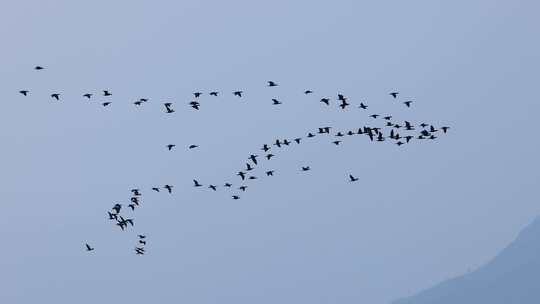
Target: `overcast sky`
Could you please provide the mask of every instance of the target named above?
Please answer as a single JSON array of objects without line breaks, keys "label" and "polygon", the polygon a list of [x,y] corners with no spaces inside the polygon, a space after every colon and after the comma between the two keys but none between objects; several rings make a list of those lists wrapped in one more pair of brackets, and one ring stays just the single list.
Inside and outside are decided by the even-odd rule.
[{"label": "overcast sky", "polygon": [[[159,1],[33,1],[4,2],[0,11],[0,75],[1,207],[0,303],[149,303],[387,303],[486,263],[540,213],[536,194],[540,175],[537,115],[540,111],[538,96],[539,44],[538,1],[223,1],[211,0]],[[192,187],[193,177],[205,184],[239,183],[235,173],[243,168],[248,156],[278,138],[295,138],[324,125],[347,129],[371,123],[368,113],[390,114],[400,119],[451,126],[450,132],[434,141],[417,142],[401,147],[389,144],[372,144],[363,137],[347,138],[339,148],[320,138],[277,152],[270,169],[276,169],[276,176],[255,181],[237,202],[221,188],[216,192]],[[143,189],[142,206],[134,211],[135,226],[125,233],[108,220],[106,212],[115,203],[128,204],[132,187]],[[202,97],[200,112],[188,108],[192,91],[222,91],[220,98]],[[335,107],[336,93],[344,93],[352,104],[368,103],[369,112],[354,108],[344,112]],[[135,256],[136,233],[147,234],[147,255]],[[387,93],[396,90],[415,103],[409,110],[392,99]],[[175,185],[173,195],[150,192],[150,186]],[[110,107],[101,107],[103,88],[112,91]],[[177,112],[167,116],[161,103],[172,102]],[[334,106],[327,108],[317,100],[331,96]],[[150,101],[138,109],[131,102],[144,97]],[[48,95],[61,92],[62,102],[54,102]],[[279,88],[266,88],[266,80],[278,81]],[[245,90],[243,99],[233,97],[232,90]],[[358,183],[348,183],[348,173],[360,177]],[[95,247],[95,252],[84,252],[85,241]],[[275,96],[284,103],[277,108],[270,103]],[[91,102],[82,97],[83,93],[97,94]],[[31,91],[27,98],[16,92],[24,88]],[[165,151],[168,143],[177,144],[177,150]],[[300,172],[301,165],[313,168],[308,174]],[[315,91],[310,97],[301,94],[306,88]],[[199,144],[199,149],[187,150],[189,144]],[[47,69],[34,72],[35,64]]]}]

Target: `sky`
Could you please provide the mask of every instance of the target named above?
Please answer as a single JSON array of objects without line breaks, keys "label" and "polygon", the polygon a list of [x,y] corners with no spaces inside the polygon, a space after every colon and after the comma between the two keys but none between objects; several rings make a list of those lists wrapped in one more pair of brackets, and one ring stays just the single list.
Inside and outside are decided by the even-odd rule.
[{"label": "sky", "polygon": [[[158,1],[23,1],[4,3],[0,12],[0,80],[1,202],[0,303],[110,303],[115,301],[174,303],[387,303],[483,265],[514,239],[520,230],[540,214],[536,190],[539,172],[536,114],[540,113],[537,93],[540,47],[538,1],[218,1],[214,0]],[[193,188],[194,177],[203,183],[239,182],[234,173],[243,168],[248,156],[276,139],[300,137],[319,127],[351,128],[369,123],[368,113],[356,108],[346,111],[319,104],[319,98],[335,96],[343,92],[353,104],[368,103],[370,113],[390,114],[401,119],[451,126],[450,132],[437,140],[401,146],[371,144],[363,138],[348,140],[338,147],[319,139],[279,152],[272,166],[277,176],[255,182],[236,202],[221,188],[216,192]],[[106,212],[117,202],[127,205],[133,187],[143,189],[142,206],[134,211],[135,226],[125,233],[108,221]],[[222,91],[220,98],[202,97],[200,112],[187,107],[194,91]],[[137,257],[133,252],[138,232],[147,235],[147,255]],[[410,110],[395,102],[387,93],[395,90],[414,103]],[[174,194],[152,193],[150,187],[174,184]],[[101,107],[104,89],[112,91],[110,107]],[[164,113],[162,103],[172,102],[176,111],[173,116]],[[144,97],[150,101],[138,110],[131,102]],[[245,96],[238,100],[230,92],[244,89]],[[48,95],[60,91],[62,102],[55,102]],[[280,83],[277,88],[266,88],[268,79]],[[275,96],[284,103],[278,108],[270,104]],[[359,177],[358,183],[348,183],[348,173]],[[88,254],[83,247],[86,241],[96,249]],[[89,102],[81,95],[90,92],[97,96]],[[164,145],[175,143],[178,147],[169,153]],[[300,173],[300,166],[311,166],[309,174]],[[23,89],[31,90],[26,98],[17,92]],[[312,96],[303,95],[305,88],[314,90]],[[199,149],[187,150],[189,144],[199,144]],[[45,66],[45,70],[33,71],[35,65]]]}]

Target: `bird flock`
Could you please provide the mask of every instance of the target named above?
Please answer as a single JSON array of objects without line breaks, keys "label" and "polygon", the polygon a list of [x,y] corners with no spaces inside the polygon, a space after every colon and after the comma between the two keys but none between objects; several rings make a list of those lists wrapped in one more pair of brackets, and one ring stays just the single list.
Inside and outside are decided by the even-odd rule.
[{"label": "bird flock", "polygon": [[[450,127],[446,126],[437,126],[427,122],[416,123],[405,120],[401,121],[394,119],[392,115],[366,113],[373,124],[358,125],[354,129],[342,130],[335,130],[330,126],[322,126],[309,130],[305,134],[294,137],[273,139],[262,145],[259,153],[252,153],[247,156],[245,165],[231,176],[231,180],[215,183],[203,183],[193,178],[193,187],[213,191],[228,191],[231,199],[236,200],[241,199],[242,193],[246,192],[251,182],[261,179],[274,177],[277,170],[272,167],[272,159],[288,147],[302,144],[316,137],[322,138],[330,144],[340,146],[346,139],[362,137],[369,142],[374,143],[390,142],[400,147],[414,142],[435,140],[449,131]],[[143,190],[135,188],[130,190],[131,194],[126,208],[122,203],[116,203],[107,212],[109,220],[123,232],[134,227],[135,220],[122,212],[128,208],[133,212],[141,205]],[[368,112],[369,106],[364,102],[360,102],[357,106],[353,106],[347,97],[341,93],[337,93],[335,101],[329,97],[320,98],[319,103],[326,107],[334,104],[343,111],[353,108]],[[144,255],[147,241],[146,236],[138,233],[134,250],[136,255]],[[390,100],[396,101],[407,109],[412,107],[414,100],[401,100],[399,92],[394,91],[387,94]],[[201,98],[205,93],[201,92],[194,92],[192,101],[188,102],[188,106],[194,110],[201,110]],[[163,192],[173,194],[174,185],[165,184],[160,186],[156,185],[146,190],[158,193]],[[176,112],[171,101],[163,103],[164,113],[168,115]],[[350,173],[345,173],[344,180],[351,183],[358,182],[359,178]],[[140,98],[132,103],[136,107],[140,107],[149,102],[149,98]],[[54,101],[62,102],[62,92],[52,92],[50,96]],[[298,172],[307,173],[312,170],[310,165],[305,164],[299,167]],[[235,90],[230,93],[237,98],[244,98],[244,90]],[[89,100],[94,98],[96,93],[85,92],[80,95]],[[113,95],[109,89],[101,90],[101,96],[109,98]],[[283,103],[277,97],[270,100],[272,105],[278,106]],[[205,94],[216,98],[222,94],[218,91],[211,91]],[[24,96],[29,96],[32,92],[28,89],[22,89],[18,92]],[[276,81],[268,81],[266,87],[271,88],[279,86]],[[177,146],[172,143],[165,146],[166,151],[173,151]],[[85,243],[86,251],[90,252],[96,250],[90,244]],[[108,100],[101,103],[104,108],[112,105],[112,100]],[[310,89],[305,89],[302,94],[310,95],[315,92]],[[197,144],[191,144],[186,147],[192,149],[199,148]],[[35,70],[40,71],[46,68],[36,65]],[[261,168],[262,172],[257,174],[257,168]]]}]

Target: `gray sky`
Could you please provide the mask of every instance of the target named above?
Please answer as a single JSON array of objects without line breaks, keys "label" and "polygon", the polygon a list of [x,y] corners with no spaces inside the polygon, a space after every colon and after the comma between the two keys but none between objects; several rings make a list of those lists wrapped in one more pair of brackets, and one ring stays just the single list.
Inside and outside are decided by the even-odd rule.
[{"label": "gray sky", "polygon": [[[91,303],[112,301],[175,303],[386,303],[486,263],[540,212],[535,197],[539,171],[536,115],[540,112],[537,95],[540,46],[538,39],[538,1],[195,1],[32,1],[6,2],[0,11],[1,57],[0,165],[2,249],[0,263],[0,303]],[[355,105],[364,100],[372,111],[405,119],[451,125],[451,133],[434,142],[422,142],[404,147],[370,144],[363,138],[348,141],[338,148],[320,139],[280,153],[273,164],[277,177],[256,183],[236,202],[223,192],[212,193],[192,188],[193,177],[206,184],[237,180],[233,174],[243,167],[247,156],[275,138],[296,137],[325,124],[345,128],[368,124],[367,114],[356,108],[346,112],[322,107],[318,98],[345,93]],[[128,203],[131,187],[147,188],[168,183],[175,185],[174,196],[145,192],[141,208],[135,211],[135,229],[124,233],[109,223],[105,212],[116,202]],[[201,112],[190,111],[187,105],[194,90],[227,92],[218,99],[203,98]],[[84,92],[98,93],[103,89],[111,89],[113,105],[106,109],[81,97]],[[148,234],[147,256],[133,255],[136,233]],[[398,105],[386,94],[393,89],[416,102],[411,110]],[[175,102],[176,115],[164,115],[162,102]],[[130,103],[144,96],[151,101],[138,110]],[[247,92],[241,101],[228,94],[238,88]],[[55,103],[48,96],[54,92],[62,92],[63,102]],[[267,79],[280,82],[275,91],[265,87]],[[313,167],[309,175],[297,172],[302,164]],[[269,102],[275,96],[285,103],[277,109]],[[84,251],[84,241],[97,248],[91,255]],[[164,146],[176,142],[178,150],[168,154]],[[349,172],[361,179],[355,185],[347,182]],[[32,90],[27,99],[17,94],[18,89]],[[193,143],[201,145],[195,152],[184,148]],[[303,89],[314,89],[314,96],[304,97]],[[38,72],[31,69],[38,64],[48,68]]]}]

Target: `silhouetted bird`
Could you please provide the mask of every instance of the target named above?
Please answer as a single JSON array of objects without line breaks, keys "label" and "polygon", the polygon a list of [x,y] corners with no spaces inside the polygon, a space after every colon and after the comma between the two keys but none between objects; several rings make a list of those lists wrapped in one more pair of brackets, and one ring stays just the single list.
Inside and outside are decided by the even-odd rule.
[{"label": "silhouetted bird", "polygon": [[217,190],[217,187],[214,185],[209,185],[209,188],[215,191]]},{"label": "silhouetted bird", "polygon": [[235,200],[241,199],[240,198],[240,197],[236,195],[234,195],[231,197]]},{"label": "silhouetted bird", "polygon": [[138,197],[131,197],[131,202],[136,203],[134,204],[139,205]]},{"label": "silhouetted bird", "polygon": [[260,149],[263,150],[265,152],[269,151],[270,149],[267,144],[264,144],[262,148]]},{"label": "silhouetted bird", "polygon": [[290,143],[287,139],[286,139],[282,142],[283,144],[288,146]]},{"label": "silhouetted bird", "polygon": [[35,66],[35,68],[33,69],[37,70],[41,70],[45,69],[41,66]]},{"label": "silhouetted bird", "polygon": [[137,106],[138,106],[142,105],[142,101],[136,101],[133,103]]},{"label": "silhouetted bird", "polygon": [[111,102],[105,102],[101,104],[103,105],[102,106],[106,107],[107,106],[111,104]]},{"label": "silhouetted bird", "polygon": [[308,95],[306,94],[310,94],[314,92],[311,90],[305,90],[304,93],[304,94]]},{"label": "silhouetted bird", "polygon": [[407,107],[410,107],[412,103],[412,101],[407,101],[403,102]]},{"label": "silhouetted bird", "polygon": [[266,171],[266,175],[269,176],[273,176],[274,171],[272,170],[268,171]]},{"label": "silhouetted bird", "polygon": [[279,140],[278,138],[274,144],[275,145],[279,148],[281,147],[281,142]]},{"label": "silhouetted bird", "polygon": [[209,95],[212,96],[218,96],[218,93],[220,92],[214,91],[212,93],[211,91]]},{"label": "silhouetted bird", "polygon": [[419,125],[423,128],[426,128],[428,125],[429,124],[423,123]]},{"label": "silhouetted bird", "polygon": [[342,100],[342,103],[338,106],[341,107],[343,110],[350,104],[345,101],[347,100]]},{"label": "silhouetted bird", "polygon": [[86,248],[86,251],[92,251],[95,249],[93,248],[87,243],[85,244]]},{"label": "silhouetted bird", "polygon": [[350,174],[349,175],[350,182],[354,182],[359,180],[359,179]]},{"label": "silhouetted bird", "polygon": [[242,186],[237,189],[244,191],[245,192],[247,188],[247,186]]},{"label": "silhouetted bird", "polygon": [[389,120],[393,117],[391,116],[386,116],[384,117],[383,118],[383,119],[388,120]]},{"label": "silhouetted bird", "polygon": [[398,92],[392,92],[388,94],[390,95],[394,98],[397,98],[397,95],[400,93]]},{"label": "silhouetted bird", "polygon": [[283,103],[281,102],[280,101],[276,99],[272,99],[273,103],[273,105],[279,105]]},{"label": "silhouetted bird", "polygon": [[20,90],[19,93],[25,96],[27,96],[27,95],[29,91],[27,90]]},{"label": "silhouetted bird", "polygon": [[193,145],[193,144],[187,147],[190,149],[193,149],[198,147],[198,145]]},{"label": "silhouetted bird", "polygon": [[173,186],[171,185],[164,185],[163,189],[164,188],[170,193],[172,193],[172,190]]},{"label": "silhouetted bird", "polygon": [[269,87],[273,87],[278,86],[277,83],[276,83],[272,81],[268,81],[268,85]]},{"label": "silhouetted bird", "polygon": [[224,187],[228,187],[228,188],[232,187],[232,184],[228,183],[226,183],[225,182]]},{"label": "silhouetted bird", "polygon": [[253,161],[253,163],[257,165],[257,157],[259,156],[255,155],[250,155],[249,159]]},{"label": "silhouetted bird", "polygon": [[160,189],[157,187],[152,187],[152,190],[158,192],[160,192]]},{"label": "silhouetted bird", "polygon": [[310,138],[315,137],[315,135],[311,133],[308,133],[307,137]]},{"label": "silhouetted bird", "polygon": [[249,179],[252,180],[257,179],[257,177],[255,176],[249,176]]},{"label": "silhouetted bird", "polygon": [[309,171],[310,169],[310,167],[308,166],[304,166],[306,167],[302,166],[302,171]]},{"label": "silhouetted bird", "polygon": [[246,163],[246,170],[249,171],[253,170],[253,166],[252,168],[251,165],[248,163]]},{"label": "silhouetted bird", "polygon": [[375,119],[381,115],[376,114],[371,115],[369,116]]},{"label": "silhouetted bird", "polygon": [[399,146],[400,146],[404,144],[403,142],[399,141],[395,144]]},{"label": "silhouetted bird", "polygon": [[139,233],[138,237],[141,239],[145,239],[147,237],[144,235],[140,235]]},{"label": "silhouetted bird", "polygon": [[115,204],[112,209],[112,210],[116,211],[117,214],[120,213],[121,207],[123,205],[119,204]]},{"label": "silhouetted bird", "polygon": [[202,94],[201,92],[197,92],[193,93],[193,94],[195,98],[199,98]]},{"label": "silhouetted bird", "polygon": [[270,153],[271,154],[267,154],[266,157],[269,161],[274,155]]},{"label": "silhouetted bird", "polygon": [[333,143],[336,145],[338,145],[342,142],[338,140],[337,141],[333,141]]},{"label": "silhouetted bird", "polygon": [[175,111],[171,108],[172,104],[173,103],[164,103],[164,105],[166,109],[166,113],[172,113]]},{"label": "silhouetted bird", "polygon": [[174,144],[168,144],[167,147],[170,152],[176,145]]},{"label": "silhouetted bird", "polygon": [[298,144],[300,144],[301,138],[295,138],[294,141]]},{"label": "silhouetted bird", "polygon": [[112,94],[107,90],[103,90],[104,96],[111,96]]},{"label": "silhouetted bird", "polygon": [[366,109],[368,108],[365,104],[361,103],[359,107],[359,108]]},{"label": "silhouetted bird", "polygon": [[196,187],[201,187],[202,186],[197,180],[193,180],[195,188]]},{"label": "silhouetted bird", "polygon": [[142,240],[139,240],[138,242],[143,245],[146,245],[146,241]]},{"label": "silhouetted bird", "polygon": [[140,190],[138,189],[131,189],[131,193],[132,192],[134,196],[140,196],[141,194],[140,195]]},{"label": "silhouetted bird", "polygon": [[443,131],[443,133],[447,133],[447,130],[451,127],[441,127],[441,128]]},{"label": "silhouetted bird", "polygon": [[129,204],[128,207],[130,207],[133,211],[135,208],[135,204]]},{"label": "silhouetted bird", "polygon": [[60,94],[56,93],[52,94],[51,93],[51,97],[57,100],[59,100],[59,98]]},{"label": "silhouetted bird", "polygon": [[112,212],[107,212],[109,216],[109,219],[112,220],[116,220],[117,218],[117,214],[111,213]]},{"label": "silhouetted bird", "polygon": [[343,95],[342,94],[338,94],[338,100],[342,101],[346,101],[347,98]]},{"label": "silhouetted bird", "polygon": [[243,91],[237,91],[233,92],[234,95],[240,97],[242,97]]},{"label": "silhouetted bird", "polygon": [[246,179],[245,178],[245,173],[241,171],[236,174],[241,177],[242,180]]},{"label": "silhouetted bird", "polygon": [[329,98],[323,98],[319,101],[326,104],[327,105],[329,105],[329,100],[330,102]]}]

